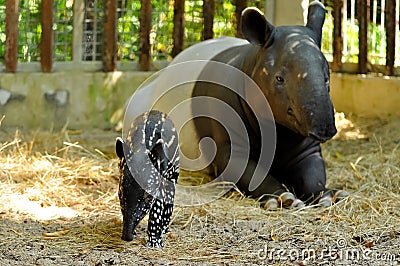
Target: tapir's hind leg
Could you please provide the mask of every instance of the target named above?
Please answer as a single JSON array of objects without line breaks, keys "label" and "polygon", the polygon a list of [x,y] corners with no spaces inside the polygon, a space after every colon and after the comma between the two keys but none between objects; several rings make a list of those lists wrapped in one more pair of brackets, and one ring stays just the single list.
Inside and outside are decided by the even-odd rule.
[{"label": "tapir's hind leg", "polygon": [[286,187],[271,174],[267,174],[269,171],[261,171],[266,174],[261,183],[258,187],[251,191],[249,189],[250,180],[254,178],[253,175],[255,168],[257,164],[254,160],[249,160],[246,169],[241,178],[237,184],[238,188],[246,194],[254,198],[260,199],[260,201],[265,202],[264,208],[271,209],[275,209],[279,207],[299,207],[303,206],[303,202],[295,197]]},{"label": "tapir's hind leg", "polygon": [[[252,159],[248,159],[244,154],[242,159],[238,156],[237,158],[230,158],[228,151],[230,147],[226,145],[221,148],[221,155],[214,162],[217,169],[224,169],[224,175],[228,177],[224,181],[234,182],[240,191],[241,191],[246,195],[258,199],[264,203],[264,208],[271,209],[275,209],[279,207],[300,207],[304,205],[302,201],[296,198],[280,180],[276,179],[273,175],[269,174],[269,169],[265,168],[258,172],[263,174],[258,177],[253,176],[258,163]],[[262,180],[259,186],[252,190],[250,190],[249,186],[252,179],[258,180]],[[243,173],[238,181],[232,178],[237,176],[239,173]],[[230,163],[229,170],[225,169],[227,161]],[[242,167],[243,161],[247,161],[247,167]],[[263,167],[262,165],[258,165],[258,167]],[[219,170],[218,175],[222,172]]]}]

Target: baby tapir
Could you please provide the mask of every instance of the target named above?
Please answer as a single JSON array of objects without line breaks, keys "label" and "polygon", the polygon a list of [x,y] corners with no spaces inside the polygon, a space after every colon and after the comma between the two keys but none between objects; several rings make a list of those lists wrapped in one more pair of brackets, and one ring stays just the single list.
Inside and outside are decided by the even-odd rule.
[{"label": "baby tapir", "polygon": [[126,241],[132,241],[135,234],[135,228],[145,215],[149,212],[148,230],[148,239],[147,246],[154,247],[163,247],[162,234],[168,232],[168,227],[173,209],[175,190],[176,183],[179,175],[179,150],[178,137],[172,121],[167,115],[161,112],[153,110],[145,113],[138,117],[133,121],[129,130],[125,141],[120,138],[116,139],[116,152],[119,158],[119,170],[120,174],[119,191],[119,196],[122,214],[123,214],[123,224],[122,239]]}]

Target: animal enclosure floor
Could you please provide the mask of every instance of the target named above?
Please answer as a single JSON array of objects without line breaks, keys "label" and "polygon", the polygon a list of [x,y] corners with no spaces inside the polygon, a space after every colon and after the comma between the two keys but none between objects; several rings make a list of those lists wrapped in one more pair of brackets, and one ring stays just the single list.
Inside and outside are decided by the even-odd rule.
[{"label": "animal enclosure floor", "polygon": [[234,191],[208,204],[192,207],[176,207],[172,216],[171,233],[164,236],[165,249],[153,249],[145,247],[147,219],[138,225],[136,238],[131,243],[120,240],[122,225],[117,193],[118,182],[117,161],[114,155],[114,142],[119,133],[98,131],[30,132],[3,129],[0,133],[0,265],[213,265],[217,264],[242,265],[400,265],[400,119],[382,120],[361,119],[354,117],[347,118],[338,112],[335,119],[340,132],[337,136],[323,145],[323,153],[326,161],[329,187],[348,190],[352,195],[335,205],[327,208],[308,206],[301,209],[281,209],[274,211],[264,210],[257,200],[246,198]]}]

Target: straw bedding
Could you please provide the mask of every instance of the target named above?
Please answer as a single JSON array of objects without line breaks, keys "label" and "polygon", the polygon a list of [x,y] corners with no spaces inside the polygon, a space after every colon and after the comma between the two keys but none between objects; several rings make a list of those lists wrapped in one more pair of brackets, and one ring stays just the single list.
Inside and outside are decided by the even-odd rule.
[{"label": "straw bedding", "polygon": [[[117,170],[117,161],[113,153],[114,139],[120,133],[97,131],[26,132],[15,130],[1,130],[0,136],[0,265],[133,265],[137,264],[176,265],[254,264],[289,265],[400,265],[400,119],[380,120],[363,119],[355,117],[347,118],[339,112],[336,116],[339,134],[332,140],[322,145],[327,166],[328,186],[349,191],[352,195],[330,208],[310,206],[300,209],[280,209],[276,211],[264,210],[261,203],[256,200],[243,197],[239,192],[233,191],[221,198],[208,204],[194,207],[176,207],[172,218],[171,233],[164,236],[166,248],[162,249],[145,248],[147,220],[143,221],[137,229],[138,237],[130,243],[121,241],[121,217],[117,194],[118,179]],[[196,175],[182,178],[181,182],[196,184],[201,180],[207,180],[208,176]]]}]

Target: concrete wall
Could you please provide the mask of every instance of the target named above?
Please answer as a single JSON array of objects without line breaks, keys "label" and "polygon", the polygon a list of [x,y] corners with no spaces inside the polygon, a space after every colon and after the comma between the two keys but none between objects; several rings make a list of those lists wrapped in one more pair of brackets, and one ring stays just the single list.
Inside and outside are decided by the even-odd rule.
[{"label": "concrete wall", "polygon": [[337,111],[342,111],[346,113],[352,113],[364,117],[376,117],[385,118],[393,116],[400,116],[400,77],[377,76],[374,74],[365,75],[345,74],[335,73],[331,75],[331,94],[335,107]]},{"label": "concrete wall", "polygon": [[68,124],[69,128],[93,127],[102,128],[109,128],[113,126],[112,116],[118,109],[121,115],[126,102],[136,89],[151,73],[141,72],[120,72],[108,73],[96,72],[92,73],[72,72],[59,72],[50,74],[40,73],[34,73],[0,74],[0,118],[5,115],[2,125],[4,127],[41,128],[48,129],[52,128],[59,129]]},{"label": "concrete wall", "polygon": [[[5,115],[1,127],[17,127],[29,129],[41,128],[46,129],[60,129],[66,125],[71,129],[75,129],[92,127],[105,129],[113,127],[123,115],[124,107],[126,102],[140,84],[152,73],[148,72],[83,73],[79,72],[59,72],[50,74],[34,73],[0,74],[0,118]],[[336,110],[366,117],[381,117],[400,116],[400,78],[392,77],[381,77],[332,73],[331,78],[331,94]]]}]

